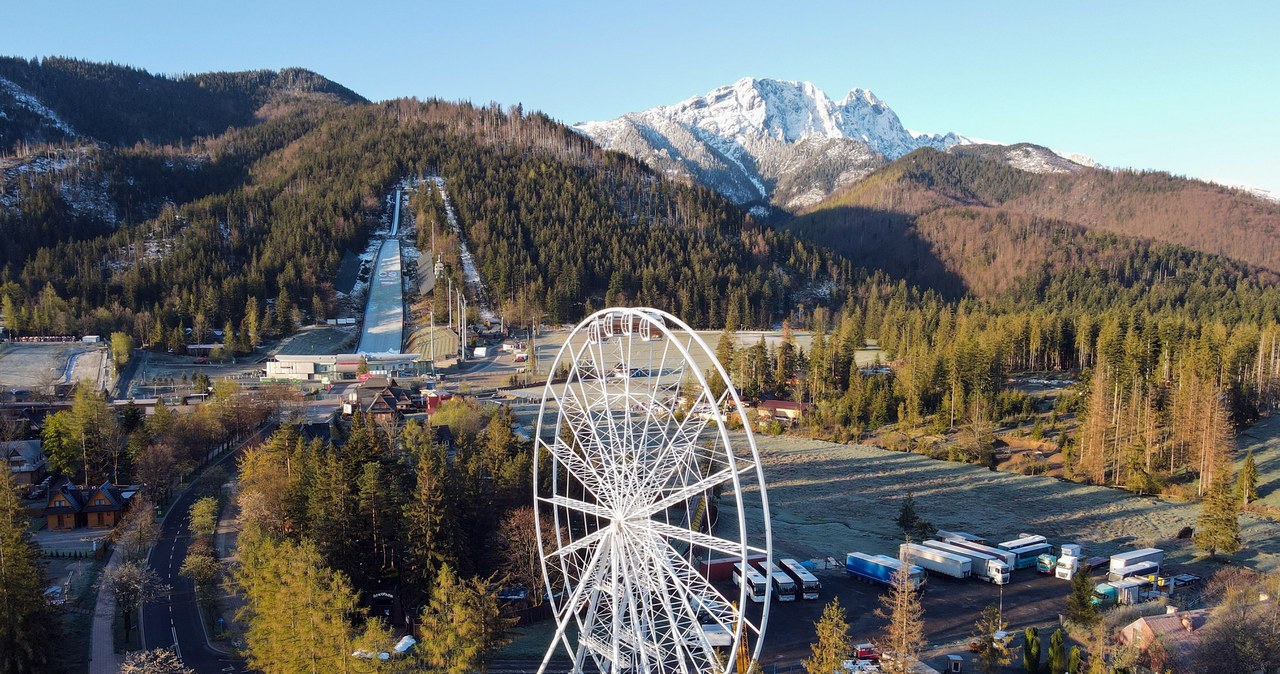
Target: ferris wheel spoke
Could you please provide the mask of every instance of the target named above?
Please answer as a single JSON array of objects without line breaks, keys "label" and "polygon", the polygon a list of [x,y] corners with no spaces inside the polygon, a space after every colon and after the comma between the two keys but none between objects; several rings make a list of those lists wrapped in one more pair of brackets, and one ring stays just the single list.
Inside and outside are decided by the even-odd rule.
[{"label": "ferris wheel spoke", "polygon": [[569,557],[577,553],[600,543],[608,534],[608,529],[603,528],[595,531],[565,545],[549,553],[559,557]]},{"label": "ferris wheel spoke", "polygon": [[[660,500],[644,507],[639,513],[640,515],[651,516],[688,499],[692,498],[712,488],[729,480],[732,476],[734,471],[730,469],[725,469],[681,488],[665,496]],[[754,468],[750,467],[740,468],[738,472],[742,473]]]},{"label": "ferris wheel spoke", "polygon": [[687,595],[699,599],[703,610],[719,625],[732,633],[736,629],[734,623],[740,619],[745,629],[752,634],[759,635],[759,628],[742,614],[740,610],[735,607],[681,556],[668,546],[666,555],[662,558],[672,577],[683,583]]},{"label": "ferris wheel spoke", "polygon": [[647,520],[654,530],[670,539],[673,539],[732,556],[739,556],[748,553],[766,553],[764,549],[734,543],[717,537],[691,530],[678,527],[656,520]]},{"label": "ferris wheel spoke", "polygon": [[539,500],[554,505],[559,506],[594,516],[611,521],[615,518],[615,514],[610,510],[599,505],[563,496],[556,495],[551,497],[540,497]]}]

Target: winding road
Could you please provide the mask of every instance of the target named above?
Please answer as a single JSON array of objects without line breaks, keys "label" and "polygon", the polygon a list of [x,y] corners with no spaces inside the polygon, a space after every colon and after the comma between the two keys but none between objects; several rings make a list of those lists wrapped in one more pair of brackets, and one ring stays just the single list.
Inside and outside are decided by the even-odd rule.
[{"label": "winding road", "polygon": [[[188,489],[174,501],[162,521],[160,535],[147,560],[149,565],[172,590],[167,598],[143,606],[141,626],[143,645],[148,649],[177,646],[177,651],[185,665],[193,669],[199,674],[219,674],[244,671],[244,660],[212,649],[208,645],[195,596],[194,583],[179,573],[191,540],[186,514],[196,499],[195,491]],[[257,444],[275,430],[274,423],[260,430],[218,460],[214,465],[224,464],[239,456],[246,447]]]}]

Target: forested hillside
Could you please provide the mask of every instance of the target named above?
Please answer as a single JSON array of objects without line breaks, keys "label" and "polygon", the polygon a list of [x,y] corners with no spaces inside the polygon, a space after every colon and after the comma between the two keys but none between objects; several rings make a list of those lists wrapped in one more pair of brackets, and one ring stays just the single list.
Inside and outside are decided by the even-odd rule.
[{"label": "forested hillside", "polygon": [[[188,327],[196,340],[208,330],[229,326],[249,340],[330,315],[336,298],[331,279],[345,250],[361,249],[392,185],[405,177],[438,175],[447,180],[464,229],[497,302],[514,302],[553,321],[571,320],[608,299],[651,303],[704,326],[722,321],[728,297],[752,326],[775,323],[812,289],[828,294],[853,276],[851,268],[837,258],[752,222],[736,207],[709,190],[669,183],[630,159],[604,151],[545,116],[434,101],[401,100],[379,105],[340,105],[322,101],[286,107],[258,123],[179,146],[144,143],[130,148],[86,150],[53,173],[22,172],[0,226],[30,235],[33,242],[6,248],[0,286],[7,324],[20,334],[129,331],[139,343],[180,347]],[[106,196],[108,215],[99,210],[78,214],[64,187],[72,169]],[[56,160],[68,150],[45,149]]]},{"label": "forested hillside", "polygon": [[[1254,275],[1250,267],[1280,272],[1280,205],[1229,189],[1161,174],[1083,169],[1075,173],[1032,174],[973,153],[946,153],[925,149],[908,155],[786,225],[807,240],[841,251],[855,261],[934,288],[953,298],[971,294],[989,298],[1025,284],[1026,278],[1100,272],[1126,287],[1173,278],[1182,286],[1220,276],[1235,280]],[[1273,275],[1258,276],[1269,283]]]},{"label": "forested hillside", "polygon": [[[0,126],[0,152],[11,152],[18,143],[80,139],[122,146],[143,142],[164,144],[188,142],[199,136],[219,135],[230,128],[251,125],[259,115],[270,114],[263,106],[283,106],[294,100],[320,100],[347,103],[366,102],[361,96],[315,73],[301,69],[220,72],[174,76],[157,75],[138,68],[51,56],[41,60],[0,57],[0,77],[21,89],[17,92],[0,85],[0,108],[18,113]],[[15,93],[30,95],[70,127],[60,129],[15,100]]]}]

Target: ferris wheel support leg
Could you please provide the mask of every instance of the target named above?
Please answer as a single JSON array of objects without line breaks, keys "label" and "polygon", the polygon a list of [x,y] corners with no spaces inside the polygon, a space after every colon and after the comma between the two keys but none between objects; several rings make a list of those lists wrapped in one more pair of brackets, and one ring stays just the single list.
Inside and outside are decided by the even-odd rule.
[{"label": "ferris wheel support leg", "polygon": [[[580,601],[585,590],[588,586],[589,582],[580,582],[563,605],[563,615],[557,616],[557,629],[538,669],[538,674],[544,674],[552,656],[562,641],[568,650],[570,646],[566,636],[566,629],[570,620],[575,614],[573,608]],[[596,550],[583,575],[594,575],[598,567],[605,545],[600,545]],[[575,662],[575,672],[581,672],[581,662]],[[598,598],[593,598],[591,611],[594,611],[594,605]]]}]

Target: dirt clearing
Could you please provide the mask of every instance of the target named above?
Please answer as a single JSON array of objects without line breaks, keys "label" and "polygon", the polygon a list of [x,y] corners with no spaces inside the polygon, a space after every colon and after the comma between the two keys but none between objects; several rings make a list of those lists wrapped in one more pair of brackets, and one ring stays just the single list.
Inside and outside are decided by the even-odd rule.
[{"label": "dirt clearing", "polygon": [[102,385],[101,377],[107,352],[105,345],[87,345],[75,342],[63,343],[21,343],[7,342],[0,345],[0,388],[46,393],[49,386],[88,380],[98,387]]}]

